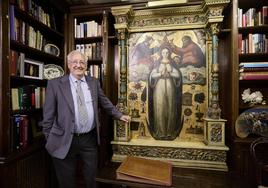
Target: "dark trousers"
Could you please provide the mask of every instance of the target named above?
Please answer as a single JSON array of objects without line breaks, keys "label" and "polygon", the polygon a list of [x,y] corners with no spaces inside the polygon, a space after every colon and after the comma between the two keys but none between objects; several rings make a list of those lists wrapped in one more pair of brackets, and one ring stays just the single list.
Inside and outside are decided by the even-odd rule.
[{"label": "dark trousers", "polygon": [[83,162],[83,173],[87,188],[95,188],[96,186],[95,179],[97,167],[97,147],[96,130],[92,130],[90,133],[73,137],[72,143],[69,151],[65,159],[53,158],[53,161],[56,173],[60,188],[76,188],[76,176],[77,168],[76,170],[77,159],[80,158]]}]

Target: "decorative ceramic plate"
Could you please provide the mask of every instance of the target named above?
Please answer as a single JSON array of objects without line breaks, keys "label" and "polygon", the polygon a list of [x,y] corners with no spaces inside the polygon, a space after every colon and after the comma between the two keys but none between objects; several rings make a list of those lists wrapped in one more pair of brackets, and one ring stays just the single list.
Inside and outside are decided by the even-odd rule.
[{"label": "decorative ceramic plate", "polygon": [[236,131],[237,136],[241,138],[245,138],[250,134],[255,134],[263,136],[268,136],[268,106],[258,106],[260,107],[255,107],[247,110],[241,114],[239,116],[236,121],[235,129]]},{"label": "decorative ceramic plate", "polygon": [[64,75],[64,70],[60,66],[52,64],[46,64],[48,65],[44,65],[44,78],[49,80],[55,78],[59,77]]},{"label": "decorative ceramic plate", "polygon": [[52,55],[59,56],[60,52],[60,50],[56,45],[52,44],[46,44],[44,48],[44,50],[47,54],[48,53]]}]

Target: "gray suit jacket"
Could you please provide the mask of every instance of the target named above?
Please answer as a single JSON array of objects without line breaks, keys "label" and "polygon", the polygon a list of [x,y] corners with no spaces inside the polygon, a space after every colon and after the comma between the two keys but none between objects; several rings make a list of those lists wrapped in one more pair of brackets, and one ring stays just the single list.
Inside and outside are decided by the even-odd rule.
[{"label": "gray suit jacket", "polygon": [[[75,124],[75,114],[74,105],[69,78],[69,75],[65,75],[65,76],[48,81],[46,92],[46,98],[45,103],[43,109],[43,120],[42,124],[43,128],[43,132],[47,140],[46,147],[51,156],[61,159],[65,158],[69,150],[72,140],[73,136],[73,132]],[[86,80],[90,89],[93,101],[94,117],[94,124],[97,129],[98,143],[100,143],[99,130],[100,122],[99,124],[98,107],[99,104],[104,108],[107,113],[117,119],[119,119],[123,114],[116,109],[116,108],[104,94],[97,79],[87,76]]]}]

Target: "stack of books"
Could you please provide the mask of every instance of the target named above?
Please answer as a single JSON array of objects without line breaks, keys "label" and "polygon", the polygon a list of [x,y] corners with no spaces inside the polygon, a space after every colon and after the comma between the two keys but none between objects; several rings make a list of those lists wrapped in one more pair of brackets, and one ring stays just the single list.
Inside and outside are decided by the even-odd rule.
[{"label": "stack of books", "polygon": [[240,75],[239,79],[242,80],[268,80],[268,62],[241,62],[239,66],[239,71]]}]

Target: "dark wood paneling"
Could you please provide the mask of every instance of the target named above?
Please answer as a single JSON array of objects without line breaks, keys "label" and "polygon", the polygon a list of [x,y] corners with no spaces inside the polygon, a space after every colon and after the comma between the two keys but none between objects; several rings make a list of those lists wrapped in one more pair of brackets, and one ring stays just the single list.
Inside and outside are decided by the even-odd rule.
[{"label": "dark wood paneling", "polygon": [[17,162],[13,161],[15,162],[8,164],[0,164],[0,187],[3,188],[17,188],[18,186],[16,179],[17,179]]},{"label": "dark wood paneling", "polygon": [[18,162],[17,173],[17,177],[18,177],[17,181],[20,188],[49,188],[48,183],[49,183],[48,179],[48,175],[49,173],[47,168],[48,164],[46,164],[46,160],[45,151],[40,151],[42,152],[37,153],[26,158]]},{"label": "dark wood paneling", "polygon": [[9,75],[9,27],[8,6],[9,6],[8,1],[1,1],[0,6],[0,43],[1,47],[0,52],[0,157],[8,153],[9,147],[9,125],[10,127],[9,120],[10,118],[8,109],[10,108],[9,97],[10,99],[10,91],[9,82],[10,84]]},{"label": "dark wood paneling", "polygon": [[45,150],[41,150],[20,160],[13,160],[0,165],[0,187],[3,188],[48,188],[52,182],[50,181],[50,177],[51,165],[50,158]]},{"label": "dark wood paneling", "polygon": [[[172,184],[170,188],[180,188],[178,187],[185,188],[236,188],[240,187],[247,188],[251,188],[255,187],[251,185],[247,179],[240,179],[231,173],[218,171],[204,170],[193,169],[179,168],[173,167],[173,175],[172,180],[173,178]],[[163,188],[167,186],[161,186],[139,183],[120,180],[116,180],[116,175],[115,170],[119,167],[120,163],[110,163],[99,171],[98,175],[96,179],[98,183],[99,187],[98,188],[116,187],[141,188]]]}]

